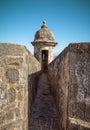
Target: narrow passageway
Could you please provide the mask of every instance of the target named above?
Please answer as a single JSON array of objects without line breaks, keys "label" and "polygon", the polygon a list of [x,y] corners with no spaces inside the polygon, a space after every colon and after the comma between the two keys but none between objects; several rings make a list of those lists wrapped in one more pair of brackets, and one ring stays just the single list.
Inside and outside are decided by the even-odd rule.
[{"label": "narrow passageway", "polygon": [[35,101],[33,107],[32,115],[31,118],[29,130],[61,130],[58,127],[58,120],[57,113],[54,101],[49,89],[48,80],[47,82],[47,77],[46,73],[42,73],[39,80],[37,93]]}]

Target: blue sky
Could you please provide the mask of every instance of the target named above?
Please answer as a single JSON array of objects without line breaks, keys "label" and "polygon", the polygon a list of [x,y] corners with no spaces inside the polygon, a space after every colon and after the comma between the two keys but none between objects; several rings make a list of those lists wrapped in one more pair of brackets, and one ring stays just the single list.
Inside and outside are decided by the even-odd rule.
[{"label": "blue sky", "polygon": [[55,49],[55,55],[56,55],[64,49],[69,43],[74,42],[89,42],[90,40],[90,0],[35,0],[0,0],[0,42],[4,42],[21,44],[27,46],[27,47],[33,54],[33,47],[30,42],[34,40],[34,36],[37,30],[39,30],[41,27],[43,19],[44,20],[46,20],[47,24],[47,25],[52,32],[54,33],[55,37],[55,39],[58,43],[57,47]]}]

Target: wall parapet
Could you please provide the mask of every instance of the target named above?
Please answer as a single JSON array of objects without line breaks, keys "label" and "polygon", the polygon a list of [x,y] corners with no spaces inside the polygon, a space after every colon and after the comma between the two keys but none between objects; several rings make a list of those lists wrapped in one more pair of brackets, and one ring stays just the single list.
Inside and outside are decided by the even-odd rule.
[{"label": "wall parapet", "polygon": [[[48,69],[48,77],[50,82],[51,88],[51,90],[55,98],[58,111],[60,128],[64,129],[62,130],[68,130],[66,129],[72,130],[76,129],[85,130],[90,129],[90,111],[89,113],[90,107],[90,42],[86,43],[75,43],[71,44],[66,48],[63,51],[53,62],[49,64]],[[76,125],[75,119],[77,119],[79,121],[79,125],[78,126],[78,121]],[[85,122],[85,124],[82,123]]]},{"label": "wall parapet", "polygon": [[[32,82],[30,82],[30,85],[28,85],[28,76],[31,74],[36,72],[40,70],[40,64],[34,57],[26,48],[26,47],[19,45],[3,43],[0,43],[0,130],[10,130],[14,129],[17,130],[28,130],[28,86],[29,86],[29,90],[33,91],[32,87],[31,89]],[[29,102],[32,102],[31,99],[29,99]],[[29,109],[31,109],[30,107]]]}]

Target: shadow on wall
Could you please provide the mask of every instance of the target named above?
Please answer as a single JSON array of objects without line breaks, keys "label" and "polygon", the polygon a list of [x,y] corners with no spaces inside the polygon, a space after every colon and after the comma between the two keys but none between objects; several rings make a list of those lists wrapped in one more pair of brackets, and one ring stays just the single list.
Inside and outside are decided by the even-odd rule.
[{"label": "shadow on wall", "polygon": [[48,77],[49,83],[51,87],[50,88],[53,96],[55,100],[58,113],[59,119],[59,126],[62,130],[66,130],[67,124],[67,107],[68,93],[68,89],[69,73],[69,60],[67,50],[66,48],[61,54],[60,52],[60,55],[49,64],[48,69]]},{"label": "shadow on wall", "polygon": [[32,110],[32,106],[34,102],[36,94],[37,94],[37,90],[39,78],[41,74],[41,71],[39,71],[30,75],[28,75],[28,126],[30,123],[31,114]]}]

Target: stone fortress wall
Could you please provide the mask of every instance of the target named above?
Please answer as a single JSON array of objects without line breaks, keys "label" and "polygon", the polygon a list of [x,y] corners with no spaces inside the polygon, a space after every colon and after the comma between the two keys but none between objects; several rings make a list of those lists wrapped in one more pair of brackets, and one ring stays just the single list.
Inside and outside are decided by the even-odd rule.
[{"label": "stone fortress wall", "polygon": [[[24,46],[9,44],[4,44],[0,43],[0,130],[28,130],[28,91],[30,92],[31,98],[29,98],[29,112],[30,114],[31,106],[32,101],[33,103],[33,98],[35,94],[35,89],[33,85],[33,82],[36,77],[35,75],[31,81],[30,78],[32,77],[28,77],[33,73],[35,73],[40,70],[40,64],[28,50]],[[28,84],[29,81],[29,86]]]},{"label": "stone fortress wall", "polygon": [[[49,83],[51,87],[50,88],[54,97],[57,107],[59,118],[59,123],[61,130],[90,130],[90,43],[80,43],[76,44],[70,44],[54,61],[49,64],[48,69],[48,77]],[[28,50],[24,46],[8,44],[4,44],[0,43],[0,130],[28,130],[28,118],[30,118],[31,107],[35,97],[37,89],[37,84],[40,73],[39,71],[41,67],[40,68],[40,64]],[[29,109],[29,117],[28,114],[28,107]]]},{"label": "stone fortress wall", "polygon": [[51,90],[54,96],[58,111],[59,119],[59,123],[61,130],[90,130],[90,43],[80,43],[76,44],[70,44],[49,66],[48,69],[48,77],[50,82],[49,82],[51,86]]}]

